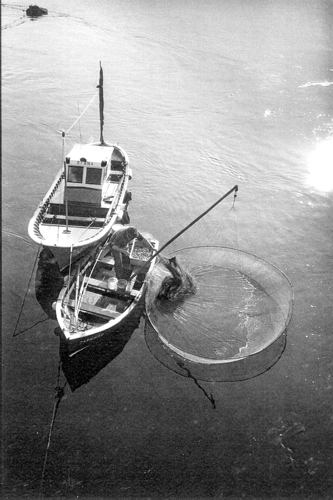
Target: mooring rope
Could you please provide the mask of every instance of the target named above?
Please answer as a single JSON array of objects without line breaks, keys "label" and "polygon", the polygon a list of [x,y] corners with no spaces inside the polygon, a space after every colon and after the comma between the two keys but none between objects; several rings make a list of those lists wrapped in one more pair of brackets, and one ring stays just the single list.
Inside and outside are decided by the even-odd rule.
[{"label": "mooring rope", "polygon": [[42,473],[40,487],[40,492],[39,496],[42,497],[43,495],[43,488],[44,480],[46,469],[48,454],[51,442],[52,433],[54,426],[57,413],[61,400],[65,393],[64,390],[67,384],[67,380],[61,388],[60,383],[61,365],[61,361],[59,358],[58,369],[57,380],[57,384],[55,388],[55,398],[52,417],[49,431],[48,438],[45,455],[44,460]]},{"label": "mooring rope", "polygon": [[15,337],[33,328],[39,324],[49,320],[51,319],[50,317],[46,317],[46,318],[40,320],[36,322],[32,325],[22,330],[17,333],[13,334],[13,337]]},{"label": "mooring rope", "polygon": [[30,285],[35,268],[39,254],[40,250],[40,247],[38,247],[38,248],[32,271],[30,276],[29,280],[24,297],[21,307],[14,330],[13,337],[17,336],[16,332],[21,315],[25,304],[26,299],[30,286]]},{"label": "mooring rope", "polygon": [[183,362],[179,361],[176,360],[176,362],[180,368],[186,371],[187,375],[187,377],[193,380],[195,384],[204,394],[207,399],[211,402],[213,410],[214,409],[216,409],[216,403],[212,393],[211,392],[210,397],[207,392],[199,383],[196,377],[194,377],[188,368],[186,368]]}]

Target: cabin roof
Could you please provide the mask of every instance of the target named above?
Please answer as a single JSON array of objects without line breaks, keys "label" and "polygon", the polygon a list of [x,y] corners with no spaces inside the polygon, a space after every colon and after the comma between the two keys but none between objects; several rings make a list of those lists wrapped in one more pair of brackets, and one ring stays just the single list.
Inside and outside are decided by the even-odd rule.
[{"label": "cabin roof", "polygon": [[82,161],[91,162],[100,166],[102,161],[110,161],[114,147],[96,145],[94,144],[75,144],[71,151],[67,154],[67,158],[70,158],[70,164]]}]

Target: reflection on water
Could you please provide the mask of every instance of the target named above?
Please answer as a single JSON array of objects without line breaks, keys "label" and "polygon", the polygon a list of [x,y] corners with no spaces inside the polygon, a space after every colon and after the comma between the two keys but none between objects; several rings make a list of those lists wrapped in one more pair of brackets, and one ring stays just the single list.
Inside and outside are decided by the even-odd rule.
[{"label": "reflection on water", "polygon": [[184,377],[189,377],[195,381],[218,382],[233,382],[247,380],[258,376],[264,373],[274,366],[281,357],[286,347],[287,330],[272,344],[262,351],[254,355],[245,357],[233,362],[213,363],[199,363],[186,359],[173,350],[172,350],[161,341],[157,333],[151,324],[148,319],[145,323],[145,337],[146,343],[150,351],[156,359],[166,367]]},{"label": "reflection on water", "polygon": [[[109,335],[91,342],[84,348],[77,352],[73,352],[70,347],[64,340],[60,339],[60,347],[59,352],[62,369],[68,383],[72,391],[77,389],[88,382],[121,353],[134,331],[139,325],[143,310],[144,304],[138,305],[128,319],[118,328]],[[57,299],[60,291],[63,285],[64,280],[58,265],[51,252],[47,248],[43,248],[40,254],[36,273],[35,288],[35,292],[36,298],[42,308],[51,319],[56,319],[56,315],[52,305]],[[55,335],[59,334],[59,328],[55,328]]]},{"label": "reflection on water", "polygon": [[313,152],[309,155],[308,162],[308,168],[309,174],[307,180],[309,184],[319,190],[326,192],[333,190],[333,138],[331,137],[322,142],[318,143]]},{"label": "reflection on water", "polygon": [[326,87],[332,85],[333,85],[333,82],[325,81],[323,82],[321,82],[307,83],[303,85],[300,85],[299,88],[305,88],[313,86],[319,86]]},{"label": "reflection on water", "polygon": [[53,302],[57,300],[60,291],[63,285],[64,280],[56,260],[50,250],[46,248],[43,248],[39,256],[38,266],[37,267],[35,281],[35,295],[38,302],[50,319],[56,319],[56,314],[52,307]]},{"label": "reflection on water", "polygon": [[89,343],[89,345],[76,353],[72,354],[65,341],[60,340],[60,357],[62,370],[69,385],[73,392],[84,384],[86,384],[122,352],[136,328],[138,328],[143,311],[143,305],[138,305],[134,310],[130,318],[117,329],[112,331],[112,333]]},{"label": "reflection on water", "polygon": [[[232,183],[240,182],[241,193],[229,224],[224,224],[225,209],[213,211],[200,230],[194,225],[193,233],[208,245],[213,237],[227,246],[237,231],[244,246],[281,267],[290,277],[295,287],[295,312],[289,328],[287,348],[277,364],[264,375],[241,382],[216,382],[216,372],[201,384],[217,403],[214,412],[193,379],[202,380],[205,367],[187,364],[158,344],[157,361],[147,348],[141,332],[136,331],[117,359],[63,402],[54,429],[45,478],[45,496],[56,498],[282,498],[329,497],[330,451],[327,438],[332,426],[331,325],[330,232],[333,191],[320,191],[306,182],[309,171],[304,152],[320,153],[319,142],[332,135],[332,90],[331,40],[332,10],[328,1],[308,2],[160,2],[124,1],[107,2],[50,0],[42,5],[49,8],[49,16],[34,22],[20,20],[20,10],[3,8],[2,25],[13,24],[3,31],[3,209],[4,248],[3,255],[3,357],[5,381],[3,395],[5,497],[37,498],[51,413],[59,345],[51,320],[12,340],[11,336],[34,261],[35,247],[26,242],[28,222],[63,161],[57,130],[66,130],[95,90],[95,68],[105,64],[105,133],[128,150],[133,171],[135,206],[133,224],[146,228],[162,242],[180,230]],[[70,147],[77,140],[99,137],[98,110],[91,111],[68,139]],[[103,349],[69,360],[68,377],[74,377],[75,363],[87,373],[95,362],[102,365]],[[63,277],[55,275],[53,286],[42,278],[39,284],[39,301],[51,315],[53,296]],[[29,292],[21,323],[22,329],[46,314]],[[110,358],[122,347],[105,343]],[[188,232],[175,248],[193,243]],[[257,371],[267,366],[261,358],[250,367]],[[41,290],[49,290],[52,299],[47,301]],[[247,364],[239,377],[249,377]]]}]

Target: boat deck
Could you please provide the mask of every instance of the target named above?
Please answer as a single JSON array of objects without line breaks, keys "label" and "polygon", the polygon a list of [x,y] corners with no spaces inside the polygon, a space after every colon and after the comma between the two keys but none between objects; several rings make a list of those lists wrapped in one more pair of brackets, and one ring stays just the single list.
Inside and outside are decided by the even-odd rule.
[{"label": "boat deck", "polygon": [[[106,306],[107,307],[102,308],[93,304],[86,302],[81,303],[80,311],[84,313],[91,314],[94,316],[98,316],[104,318],[108,320],[113,319],[122,314],[122,311],[117,311],[117,303],[110,301]],[[69,300],[66,304],[75,309],[75,300]]]},{"label": "boat deck", "polygon": [[119,186],[118,182],[111,182],[111,175],[110,180],[106,185],[103,195],[103,199],[99,204],[86,201],[73,201],[69,200],[67,204],[67,214],[64,194],[65,188],[65,181],[62,179],[58,188],[52,198],[46,211],[43,216],[42,225],[57,225],[61,226],[67,224],[72,227],[88,227],[98,228],[103,227],[106,218],[111,207]]},{"label": "boat deck", "polygon": [[[84,277],[84,284],[87,288],[84,294],[84,299],[80,305],[80,314],[98,317],[106,321],[116,318],[124,312],[135,299],[139,296],[141,289],[143,283],[140,278],[140,273],[129,280],[124,290],[114,289],[110,289],[108,285],[108,279],[114,276],[114,260],[111,255],[107,255],[97,261],[97,265],[92,277]],[[75,290],[73,289],[70,298],[66,300],[66,304],[74,310],[75,308]],[[141,266],[134,266],[132,271],[140,271]]]},{"label": "boat deck", "polygon": [[62,248],[70,248],[74,243],[76,244],[94,237],[101,229],[100,227],[78,227],[70,226],[69,231],[70,232],[66,232],[66,224],[40,224],[40,232],[44,238],[43,242],[44,246],[48,244],[48,242],[52,242],[52,246],[56,246]]}]

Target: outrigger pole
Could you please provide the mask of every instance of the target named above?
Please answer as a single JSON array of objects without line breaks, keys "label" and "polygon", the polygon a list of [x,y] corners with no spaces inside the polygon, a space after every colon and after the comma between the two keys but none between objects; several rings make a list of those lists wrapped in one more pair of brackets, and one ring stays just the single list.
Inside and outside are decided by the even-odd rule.
[{"label": "outrigger pole", "polygon": [[100,120],[100,145],[103,146],[107,144],[104,141],[103,135],[104,117],[104,112],[103,114],[104,108],[103,85],[103,70],[100,61],[100,68],[99,85],[96,87],[99,88],[99,100]]},{"label": "outrigger pole", "polygon": [[220,198],[212,205],[205,211],[190,223],[169,240],[156,252],[146,261],[143,267],[145,267],[159,254],[168,246],[187,230],[203,217],[222,201],[233,192],[235,192],[234,197],[234,201],[236,197],[238,190],[238,185],[236,185]]}]

